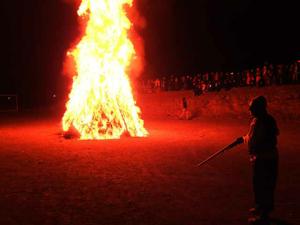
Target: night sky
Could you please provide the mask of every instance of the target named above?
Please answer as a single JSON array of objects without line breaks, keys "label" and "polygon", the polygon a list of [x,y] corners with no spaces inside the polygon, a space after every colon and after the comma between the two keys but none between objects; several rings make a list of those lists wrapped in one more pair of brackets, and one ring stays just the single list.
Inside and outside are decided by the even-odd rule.
[{"label": "night sky", "polygon": [[[139,32],[145,41],[146,63],[144,77],[168,75],[192,74],[205,71],[238,70],[262,64],[266,61],[274,63],[287,63],[292,60],[299,59],[299,14],[296,2],[288,0],[284,1],[254,0],[200,0],[196,1],[180,0],[138,0],[138,7],[141,14],[147,20],[147,27]],[[76,7],[62,0],[15,0],[2,2],[1,26],[2,30],[1,41],[2,45],[1,58],[2,70],[0,84],[0,93],[18,93],[28,105],[44,102],[53,93],[60,95],[66,95],[71,81],[62,75],[62,66],[65,53],[73,41],[78,37],[79,27],[77,22]]]}]

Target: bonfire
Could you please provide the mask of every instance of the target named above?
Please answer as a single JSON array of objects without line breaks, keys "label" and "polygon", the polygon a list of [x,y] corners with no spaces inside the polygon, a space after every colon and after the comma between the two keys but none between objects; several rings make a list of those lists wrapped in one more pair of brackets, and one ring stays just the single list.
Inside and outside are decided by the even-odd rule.
[{"label": "bonfire", "polygon": [[73,78],[73,83],[62,121],[62,126],[64,131],[68,131],[74,127],[80,135],[80,139],[115,139],[126,133],[134,137],[142,137],[147,136],[148,132],[144,127],[144,123],[140,116],[140,110],[134,99],[128,72],[136,53],[134,46],[128,36],[128,33],[132,25],[127,16],[124,6],[132,7],[132,0],[82,0],[78,10],[78,15],[87,20],[84,34],[79,42],[72,49],[68,51],[67,56],[73,58],[76,71]]}]

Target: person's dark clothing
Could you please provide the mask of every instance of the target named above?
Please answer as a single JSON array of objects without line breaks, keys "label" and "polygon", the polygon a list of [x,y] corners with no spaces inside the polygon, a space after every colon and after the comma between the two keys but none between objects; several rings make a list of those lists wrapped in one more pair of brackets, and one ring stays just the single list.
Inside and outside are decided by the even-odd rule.
[{"label": "person's dark clothing", "polygon": [[183,108],[183,109],[187,109],[187,102],[186,98],[183,98],[182,101],[183,106],[182,104]]},{"label": "person's dark clothing", "polygon": [[266,215],[274,209],[274,193],[276,185],[278,169],[278,159],[263,159],[257,158],[254,163],[253,166],[253,185],[254,197],[257,210],[263,215]]},{"label": "person's dark clothing", "polygon": [[274,204],[274,192],[276,184],[278,171],[278,161],[277,140],[277,136],[279,132],[274,118],[266,112],[261,114],[252,120],[250,127],[249,133],[244,137],[245,142],[248,143],[249,153],[252,157],[253,156],[257,158],[253,161],[253,186],[256,208],[263,214],[267,214],[273,210]]},{"label": "person's dark clothing", "polygon": [[249,152],[250,154],[260,158],[268,158],[273,157],[271,158],[277,157],[277,136],[279,133],[275,119],[270,115],[268,113],[264,113],[264,115],[252,119],[252,121],[250,125],[250,129],[248,133],[245,138],[246,138],[246,142],[248,143]]}]

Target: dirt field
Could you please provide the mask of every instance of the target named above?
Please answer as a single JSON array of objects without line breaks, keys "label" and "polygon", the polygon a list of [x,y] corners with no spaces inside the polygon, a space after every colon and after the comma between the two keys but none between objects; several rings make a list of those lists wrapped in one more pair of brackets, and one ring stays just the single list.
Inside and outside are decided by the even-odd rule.
[{"label": "dirt field", "polygon": [[[200,168],[195,167],[196,164],[247,131],[247,120],[226,120],[202,119],[183,121],[173,119],[155,120],[146,120],[146,126],[150,133],[148,138],[132,138],[124,137],[120,140],[100,141],[79,141],[75,139],[64,139],[60,134],[60,121],[54,118],[29,116],[1,117],[0,134],[0,225],[158,225],[236,225],[247,224],[248,208],[252,206],[251,174],[246,146],[240,146]],[[281,133],[279,138],[280,160],[280,174],[276,196],[276,210],[272,216],[287,222],[282,224],[300,224],[300,159],[299,155],[300,145],[299,137],[300,129],[300,122],[279,122]]]}]

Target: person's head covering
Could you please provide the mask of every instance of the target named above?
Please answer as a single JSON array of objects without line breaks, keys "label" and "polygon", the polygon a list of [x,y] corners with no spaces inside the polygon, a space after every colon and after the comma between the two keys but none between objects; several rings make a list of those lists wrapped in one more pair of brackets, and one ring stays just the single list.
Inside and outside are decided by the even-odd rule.
[{"label": "person's head covering", "polygon": [[266,112],[267,105],[267,101],[265,97],[263,96],[259,96],[254,98],[250,101],[249,107],[249,111],[250,110],[253,116],[258,117],[265,114]]}]

